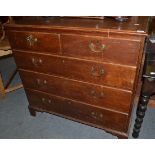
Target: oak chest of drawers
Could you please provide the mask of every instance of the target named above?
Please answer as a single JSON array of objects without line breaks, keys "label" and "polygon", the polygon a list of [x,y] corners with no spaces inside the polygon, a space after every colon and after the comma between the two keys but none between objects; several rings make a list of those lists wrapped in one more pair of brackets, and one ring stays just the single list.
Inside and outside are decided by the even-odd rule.
[{"label": "oak chest of drawers", "polygon": [[121,23],[117,22],[112,19],[106,19],[102,20],[96,19],[86,19],[54,17],[47,18],[43,17],[38,18],[32,17],[23,18],[25,19],[15,20],[5,27],[13,52],[16,62],[29,102],[29,109],[31,114],[35,115],[36,111],[41,111],[50,113],[65,117],[86,124],[103,129],[106,131],[123,138],[127,138],[129,130],[133,103],[140,74],[143,62],[143,51],[145,38],[147,34],[148,17],[131,17],[127,22]]}]

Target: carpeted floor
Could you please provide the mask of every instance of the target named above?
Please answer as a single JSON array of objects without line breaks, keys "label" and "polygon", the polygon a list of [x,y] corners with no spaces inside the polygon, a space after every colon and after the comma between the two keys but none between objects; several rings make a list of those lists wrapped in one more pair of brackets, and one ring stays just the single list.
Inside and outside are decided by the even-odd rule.
[{"label": "carpeted floor", "polygon": [[[27,139],[39,139],[44,138],[44,139],[48,138],[53,139],[115,139],[118,138],[102,130],[85,125],[72,121],[59,117],[45,113],[37,113],[37,117],[30,116],[27,106],[28,106],[28,102],[25,93],[23,89],[21,89],[7,94],[6,98],[0,100],[0,138],[3,139],[15,139],[13,138],[20,139],[22,138]],[[139,138],[155,138],[155,109],[148,108],[141,130]],[[4,81],[5,83],[8,76],[10,71],[11,71],[15,68],[15,64],[13,58],[6,58],[4,59],[0,59],[0,71],[3,75]],[[130,131],[130,135],[129,138],[132,138],[131,134],[132,134],[133,125],[135,117],[135,109],[134,109]],[[13,82],[14,83],[21,82],[18,74]]]}]

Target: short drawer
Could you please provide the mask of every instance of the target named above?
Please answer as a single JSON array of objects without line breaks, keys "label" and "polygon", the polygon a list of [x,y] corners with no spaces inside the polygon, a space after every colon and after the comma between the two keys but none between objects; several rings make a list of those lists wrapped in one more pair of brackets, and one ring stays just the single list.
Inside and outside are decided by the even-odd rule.
[{"label": "short drawer", "polygon": [[136,67],[132,67],[117,65],[110,64],[104,63],[100,63],[89,61],[80,60],[68,58],[53,56],[38,54],[22,52],[18,52],[14,51],[14,54],[18,68],[45,73],[48,74],[56,75],[66,77],[73,79],[92,83],[96,84],[105,85],[122,88],[127,89],[133,89],[134,81],[136,74]]},{"label": "short drawer", "polygon": [[93,60],[105,61],[110,63],[114,63],[121,64],[131,65],[135,66],[137,64],[140,47],[140,42],[128,40],[124,40],[108,38],[98,37],[85,36],[75,35],[61,35],[62,53],[67,56],[83,58]]},{"label": "short drawer", "polygon": [[123,113],[118,113],[102,109],[91,106],[89,106],[73,100],[69,100],[65,98],[59,97],[51,94],[41,93],[43,92],[34,91],[26,89],[27,96],[30,103],[30,107],[37,108],[35,109],[40,109],[47,112],[53,112],[59,115],[68,117],[84,122],[88,124],[90,123],[94,125],[95,126],[103,128],[107,128],[123,132],[127,132],[128,124],[128,115],[122,114]]},{"label": "short drawer", "polygon": [[8,35],[11,46],[14,49],[30,50],[34,52],[38,52],[37,51],[44,53],[48,53],[57,54],[60,52],[59,37],[57,34],[46,33],[40,32],[28,32],[12,31],[8,31]]},{"label": "short drawer", "polygon": [[43,74],[36,73],[20,70],[20,74],[24,85],[27,88],[39,90],[45,92],[54,94],[60,96],[87,103],[88,104],[106,108],[126,113],[129,113],[130,106],[132,98],[132,92],[118,89],[91,84],[81,82],[72,80],[66,78],[51,76]]}]

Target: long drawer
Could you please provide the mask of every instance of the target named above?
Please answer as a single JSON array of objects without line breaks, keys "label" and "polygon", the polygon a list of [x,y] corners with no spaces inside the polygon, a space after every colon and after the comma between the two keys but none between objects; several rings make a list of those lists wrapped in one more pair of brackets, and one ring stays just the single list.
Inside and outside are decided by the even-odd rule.
[{"label": "long drawer", "polygon": [[103,128],[107,128],[127,133],[128,123],[128,115],[123,114],[101,109],[83,104],[79,102],[56,96],[51,94],[47,94],[45,93],[32,90],[26,89],[26,91],[30,105],[30,107],[40,110],[46,111],[48,112],[52,112],[76,119],[80,121],[89,123],[94,124],[94,126],[100,127]]},{"label": "long drawer", "polygon": [[136,67],[132,67],[126,66],[116,65],[105,63],[99,63],[90,61],[86,61],[77,59],[73,59],[65,57],[61,57],[48,55],[39,54],[24,52],[20,52],[14,51],[14,54],[18,68],[30,70],[49,74],[67,77],[72,79],[84,81],[102,85],[106,85],[121,88],[132,90],[134,85],[134,82],[136,74]]},{"label": "long drawer", "polygon": [[64,78],[60,77],[52,76],[26,71],[20,70],[20,75],[22,79],[23,83],[26,88],[30,88],[57,95],[81,101],[89,104],[98,106],[115,110],[126,113],[129,113],[130,105],[131,104],[132,92],[113,88],[100,86],[98,85],[90,84]]},{"label": "long drawer", "polygon": [[12,49],[16,49],[29,50],[34,52],[38,52],[38,51],[43,53],[58,54],[60,53],[60,46],[59,35],[57,34],[51,33],[39,32],[35,32],[11,31],[7,31],[9,39]]},{"label": "long drawer", "polygon": [[97,37],[86,36],[76,35],[61,35],[62,53],[67,56],[83,58],[87,59],[103,61],[107,62],[120,64],[131,65],[136,66],[137,64],[140,47],[140,42],[135,41],[109,38]]}]

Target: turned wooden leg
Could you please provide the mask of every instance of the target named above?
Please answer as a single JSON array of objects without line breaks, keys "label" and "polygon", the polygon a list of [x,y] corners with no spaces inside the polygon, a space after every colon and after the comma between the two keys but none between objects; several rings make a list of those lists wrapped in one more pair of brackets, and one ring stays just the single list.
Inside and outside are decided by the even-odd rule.
[{"label": "turned wooden leg", "polygon": [[28,106],[30,114],[30,115],[35,117],[36,115],[36,111],[33,109],[29,107]]},{"label": "turned wooden leg", "polygon": [[138,138],[140,130],[143,120],[143,118],[144,118],[147,107],[148,101],[149,103],[150,96],[141,96],[138,104],[137,111],[137,118],[136,118],[134,127],[132,136],[135,138]]}]

